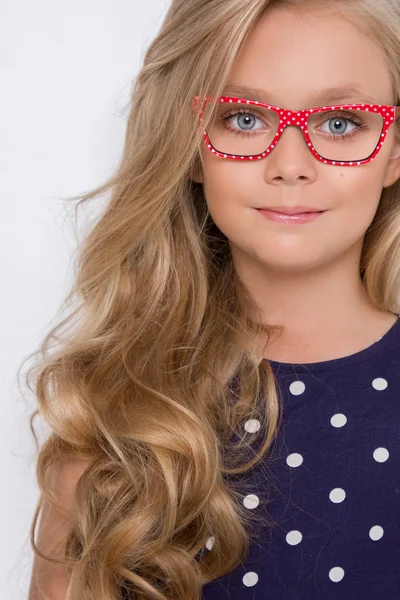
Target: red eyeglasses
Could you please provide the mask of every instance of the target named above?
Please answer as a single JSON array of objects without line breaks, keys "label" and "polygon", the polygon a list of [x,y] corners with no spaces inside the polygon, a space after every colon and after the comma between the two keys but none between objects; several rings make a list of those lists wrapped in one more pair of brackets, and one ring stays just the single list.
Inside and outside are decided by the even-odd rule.
[{"label": "red eyeglasses", "polygon": [[[287,126],[298,126],[302,131],[307,145],[314,157],[326,164],[338,166],[356,166],[370,162],[376,157],[383,145],[390,127],[400,116],[400,106],[394,106],[363,104],[352,104],[329,106],[293,111],[246,99],[222,96],[217,101],[212,95],[204,98],[199,119],[203,128],[206,112],[218,104],[215,114],[208,127],[208,131],[203,131],[204,141],[211,152],[222,158],[238,160],[259,160],[269,155],[275,147]],[[200,98],[195,96],[192,110],[196,111]],[[257,120],[264,126],[261,130],[252,128]],[[333,130],[323,130],[323,126],[328,123],[333,123]],[[342,123],[347,123],[343,132]]]}]

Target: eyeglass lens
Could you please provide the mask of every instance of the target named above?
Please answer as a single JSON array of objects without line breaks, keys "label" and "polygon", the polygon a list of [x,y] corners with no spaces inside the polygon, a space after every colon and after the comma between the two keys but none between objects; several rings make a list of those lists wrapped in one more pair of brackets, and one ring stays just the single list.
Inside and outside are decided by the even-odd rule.
[{"label": "eyeglass lens", "polygon": [[[336,161],[359,161],[367,159],[375,150],[379,142],[382,132],[384,123],[382,115],[373,111],[361,110],[327,110],[308,115],[307,129],[313,145],[318,154],[327,160]],[[249,156],[258,155],[266,152],[273,142],[278,132],[279,124],[279,114],[274,110],[262,107],[240,103],[218,103],[215,114],[206,132],[212,145],[219,153],[237,156]],[[213,103],[209,103],[204,108],[204,115],[213,108]],[[299,120],[292,123],[298,125],[305,124],[305,120]]]}]

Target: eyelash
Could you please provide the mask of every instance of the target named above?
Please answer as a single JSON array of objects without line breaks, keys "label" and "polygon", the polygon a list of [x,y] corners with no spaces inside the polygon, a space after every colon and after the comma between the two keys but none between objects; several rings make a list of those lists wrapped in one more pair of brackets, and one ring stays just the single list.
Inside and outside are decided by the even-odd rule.
[{"label": "eyelash", "polygon": [[[357,134],[357,129],[362,131],[368,130],[368,126],[357,121],[354,117],[350,117],[347,113],[341,113],[338,115],[336,110],[334,116],[329,117],[329,112],[326,116],[325,122],[334,119],[332,118],[344,119],[359,127],[351,133],[345,135],[335,134],[330,134],[334,140],[339,139],[350,138]],[[249,114],[261,120],[263,119],[259,114],[254,111],[247,109],[238,109],[227,114],[221,117],[221,121],[227,121],[231,118],[239,114]],[[248,137],[252,135],[256,135],[256,133],[240,131],[233,129],[229,130],[234,133],[232,134],[241,136]]]}]

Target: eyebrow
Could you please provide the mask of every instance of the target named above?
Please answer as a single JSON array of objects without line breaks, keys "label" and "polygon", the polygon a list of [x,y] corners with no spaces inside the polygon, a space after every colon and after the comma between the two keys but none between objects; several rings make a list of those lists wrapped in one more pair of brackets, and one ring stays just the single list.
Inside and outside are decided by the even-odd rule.
[{"label": "eyebrow", "polygon": [[[367,94],[356,84],[350,84],[345,86],[333,87],[321,90],[311,90],[309,96],[309,102],[317,107],[340,103],[351,103],[355,102],[363,104],[379,104],[376,99]],[[267,91],[257,88],[230,84],[224,87],[223,96],[229,96],[262,102],[267,104],[274,105],[269,99],[270,96]]]}]

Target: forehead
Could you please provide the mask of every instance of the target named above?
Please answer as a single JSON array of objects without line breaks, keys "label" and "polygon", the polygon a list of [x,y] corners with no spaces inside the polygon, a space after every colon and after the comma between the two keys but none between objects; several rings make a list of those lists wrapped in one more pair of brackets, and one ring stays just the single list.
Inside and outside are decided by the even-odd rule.
[{"label": "forehead", "polygon": [[378,44],[345,18],[332,12],[311,11],[295,12],[280,8],[265,14],[251,30],[236,60],[228,81],[225,95],[237,95],[232,93],[236,86],[243,86],[258,90],[263,97],[253,99],[294,110],[320,105],[324,96],[326,104],[348,103],[390,104],[394,102],[393,84],[385,54]]}]

